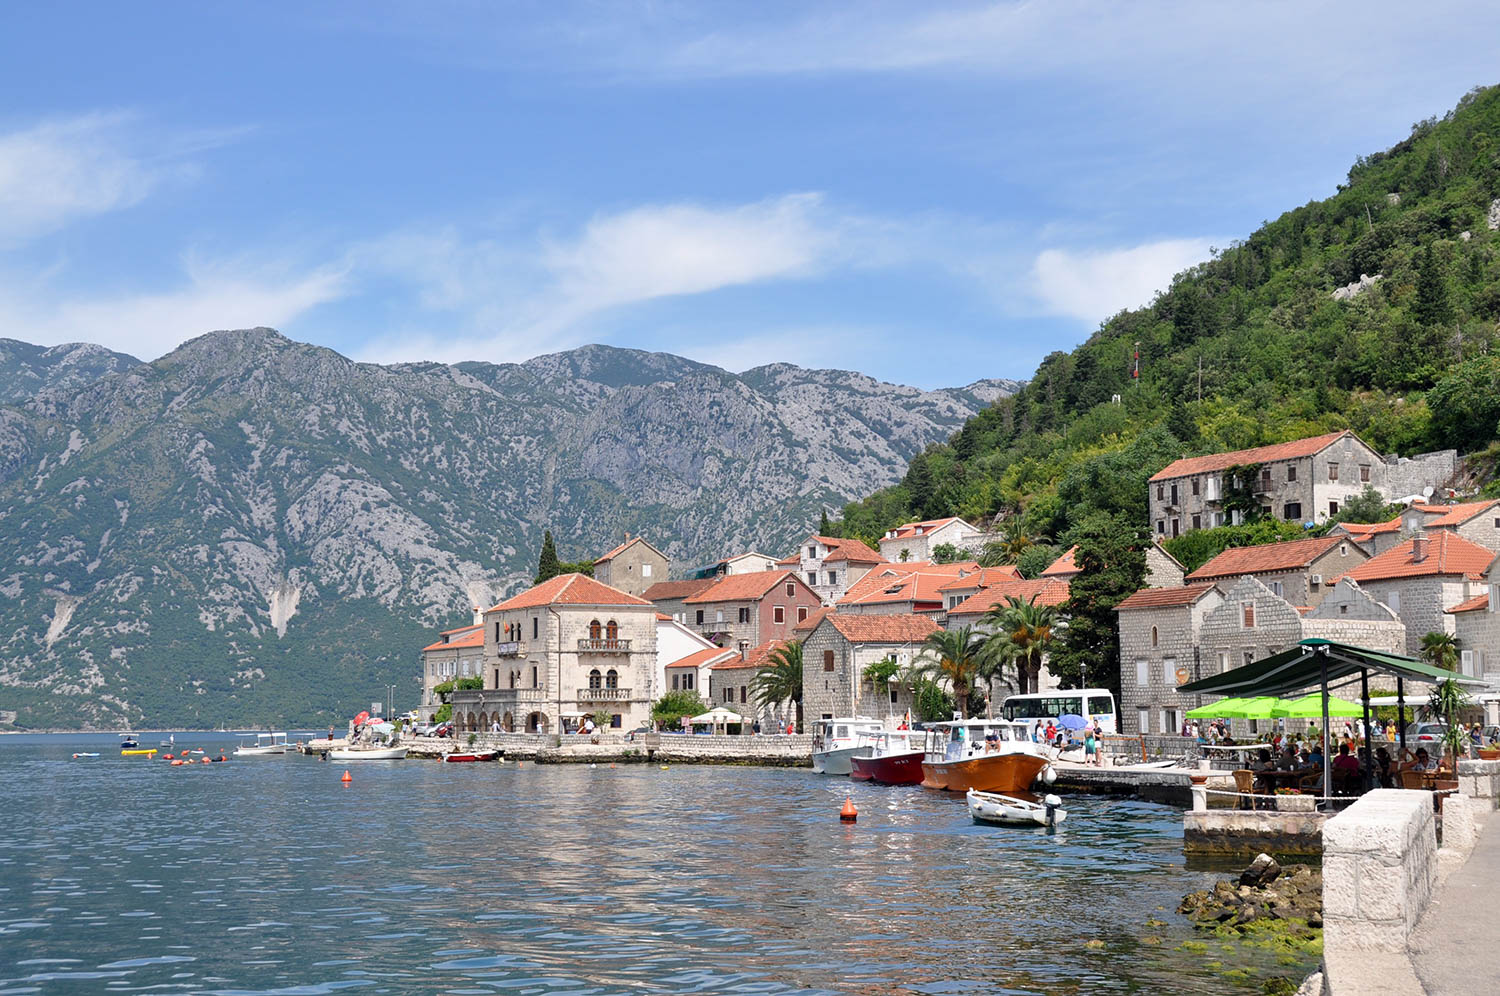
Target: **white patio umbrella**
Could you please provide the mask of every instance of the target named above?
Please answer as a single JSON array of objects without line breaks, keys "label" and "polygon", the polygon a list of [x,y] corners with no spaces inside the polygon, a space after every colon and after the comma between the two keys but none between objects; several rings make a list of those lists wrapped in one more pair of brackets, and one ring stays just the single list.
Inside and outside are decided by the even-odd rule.
[{"label": "white patio umbrella", "polygon": [[743,723],[743,717],[733,711],[721,706],[710,710],[705,713],[689,718],[689,724],[710,724],[716,728],[721,725],[726,726],[732,723]]}]

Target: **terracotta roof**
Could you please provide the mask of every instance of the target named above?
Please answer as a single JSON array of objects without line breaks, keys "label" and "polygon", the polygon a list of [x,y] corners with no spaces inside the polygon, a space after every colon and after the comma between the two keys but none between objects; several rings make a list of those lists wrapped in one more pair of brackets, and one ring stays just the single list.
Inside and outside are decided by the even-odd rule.
[{"label": "terracotta roof", "polygon": [[698,593],[713,585],[717,579],[711,578],[657,582],[644,591],[642,597],[650,601],[682,599]]},{"label": "terracotta roof", "polygon": [[1441,513],[1439,517],[1425,523],[1425,528],[1457,527],[1500,503],[1495,500],[1454,504],[1447,506],[1424,506],[1423,511],[1432,509]]},{"label": "terracotta roof", "polygon": [[1019,580],[1023,577],[1014,565],[1002,565],[989,568],[983,568],[942,584],[938,589],[944,592],[987,587],[992,584],[1013,580]]},{"label": "terracotta roof", "polygon": [[655,614],[658,621],[673,621],[672,616],[662,613],[659,612]]},{"label": "terracotta roof", "polygon": [[1070,591],[1069,580],[1057,578],[1039,578],[998,583],[984,589],[948,611],[948,616],[963,615],[980,615],[1005,602],[1010,596],[1025,602],[1033,600],[1040,605],[1061,605],[1067,601]]},{"label": "terracotta roof", "polygon": [[1146,588],[1135,592],[1117,605],[1116,611],[1132,609],[1182,607],[1192,604],[1209,592],[1216,589],[1213,584],[1199,584],[1176,587],[1160,588]]},{"label": "terracotta roof", "polygon": [[696,604],[731,601],[751,601],[760,599],[785,580],[791,579],[806,588],[806,583],[797,576],[796,572],[785,570],[774,570],[725,576],[710,587],[686,599],[684,604]]},{"label": "terracotta roof", "polygon": [[614,558],[635,543],[643,543],[659,555],[665,557],[665,555],[642,537],[635,536],[627,539],[621,544],[606,553],[595,560],[595,564],[604,563]]},{"label": "terracotta roof", "polygon": [[570,573],[557,576],[494,606],[489,611],[510,610],[560,604],[643,606],[652,604],[646,600],[626,593],[578,573]]},{"label": "terracotta roof", "polygon": [[1402,527],[1402,517],[1398,516],[1386,522],[1369,524],[1343,522],[1336,524],[1335,529],[1341,529],[1355,539],[1364,539],[1374,535],[1400,531]]},{"label": "terracotta roof", "polygon": [[801,558],[801,547],[809,542],[816,542],[828,548],[829,552],[824,558],[825,562],[883,563],[884,559],[880,554],[858,539],[811,535],[799,545],[799,549],[786,558],[777,561],[778,565],[799,565]]},{"label": "terracotta roof", "polygon": [[826,621],[848,640],[857,643],[913,643],[923,641],[927,635],[940,629],[930,616],[912,614],[902,615],[873,615],[832,613],[826,617]]},{"label": "terracotta roof", "polygon": [[1226,549],[1196,570],[1187,575],[1186,580],[1219,578],[1267,572],[1291,570],[1308,565],[1316,559],[1347,540],[1341,536],[1326,536]]},{"label": "terracotta roof", "polygon": [[1314,455],[1344,436],[1353,434],[1345,430],[1319,436],[1243,450],[1179,459],[1152,476],[1149,480],[1155,481],[1225,470],[1234,466],[1299,458]]},{"label": "terracotta roof", "polygon": [[957,516],[931,520],[906,523],[896,527],[893,532],[881,538],[899,539],[928,534],[949,523],[962,520]]},{"label": "terracotta roof", "polygon": [[[1426,576],[1461,575],[1474,579],[1482,577],[1496,557],[1494,552],[1445,530],[1437,532],[1429,537],[1410,539],[1368,560],[1341,576],[1361,582]],[[1425,546],[1425,555],[1421,561],[1414,560],[1414,545],[1419,542]]]},{"label": "terracotta roof", "polygon": [[451,637],[445,642],[440,640],[424,648],[422,652],[449,649],[480,647],[484,646],[484,626],[467,627],[471,631],[460,637]]},{"label": "terracotta roof", "polygon": [[711,670],[717,671],[739,669],[758,669],[766,666],[769,662],[769,657],[772,652],[786,645],[787,641],[775,640],[749,649],[746,658],[742,658],[738,651],[731,650],[732,657],[724,661],[711,665]]},{"label": "terracotta roof", "polygon": [[838,604],[873,604],[908,601],[942,603],[941,586],[955,579],[962,572],[974,573],[981,569],[975,561],[941,565],[924,562],[904,565],[894,564],[874,568],[848,590]]},{"label": "terracotta roof", "polygon": [[471,622],[467,624],[446,630],[440,631],[439,635],[444,635],[465,632],[476,627],[476,625],[483,625],[482,623],[476,624]]},{"label": "terracotta roof", "polygon": [[1445,610],[1445,613],[1453,614],[1474,611],[1487,610],[1489,599],[1488,592],[1471,598]]},{"label": "terracotta roof", "polygon": [[831,607],[822,607],[810,613],[807,619],[797,622],[793,628],[793,632],[807,632],[813,629],[829,614],[835,610]]},{"label": "terracotta roof", "polygon": [[1070,577],[1082,572],[1074,560],[1078,547],[1074,545],[1042,572],[1040,577]]},{"label": "terracotta roof", "polygon": [[710,664],[730,655],[737,656],[737,652],[733,649],[718,647],[710,647],[696,651],[666,665],[667,668],[682,667],[699,667]]}]

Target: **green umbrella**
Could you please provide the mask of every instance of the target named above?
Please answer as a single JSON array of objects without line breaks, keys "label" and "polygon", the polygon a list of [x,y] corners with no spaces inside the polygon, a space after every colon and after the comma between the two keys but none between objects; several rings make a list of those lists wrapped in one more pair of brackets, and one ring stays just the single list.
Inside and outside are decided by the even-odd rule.
[{"label": "green umbrella", "polygon": [[1246,698],[1228,698],[1206,706],[1199,707],[1187,713],[1190,718],[1241,718],[1252,719],[1271,718],[1273,714],[1271,710],[1280,702],[1272,696]]},{"label": "green umbrella", "polygon": [[[1320,717],[1323,715],[1322,692],[1309,694],[1293,700],[1279,700],[1271,715],[1277,717],[1302,718]],[[1348,718],[1361,717],[1364,713],[1361,705],[1330,695],[1328,699],[1328,713],[1330,717]]]},{"label": "green umbrella", "polygon": [[1187,718],[1195,719],[1212,718],[1229,718],[1236,715],[1232,712],[1225,712],[1226,708],[1231,710],[1243,704],[1246,700],[1240,697],[1231,697],[1190,710],[1186,714]]}]

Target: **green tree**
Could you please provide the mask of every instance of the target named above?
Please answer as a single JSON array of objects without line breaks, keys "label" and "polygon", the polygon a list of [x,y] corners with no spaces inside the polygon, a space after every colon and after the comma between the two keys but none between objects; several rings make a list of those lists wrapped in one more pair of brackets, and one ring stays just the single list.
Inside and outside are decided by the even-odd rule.
[{"label": "green tree", "polygon": [[903,482],[907,492],[911,511],[919,519],[929,518],[936,514],[935,505],[937,490],[926,453],[920,453],[913,457]]},{"label": "green tree", "polygon": [[966,555],[951,543],[944,543],[934,547],[932,551],[932,559],[939,564],[946,564],[958,562]]},{"label": "green tree", "polygon": [[1050,659],[1050,668],[1065,687],[1107,687],[1119,696],[1120,662],[1116,606],[1143,585],[1145,575],[1144,536],[1142,530],[1115,518],[1095,514],[1068,536],[1078,546],[1074,559],[1081,572],[1071,580],[1070,597],[1061,610],[1069,622]]},{"label": "green tree", "polygon": [[1382,523],[1390,520],[1401,511],[1401,506],[1388,504],[1383,495],[1371,486],[1367,485],[1360,494],[1348,499],[1342,504],[1336,517],[1336,521],[1360,524]]},{"label": "green tree", "polygon": [[923,675],[915,675],[913,679],[913,711],[917,719],[924,722],[945,721],[951,719],[955,709],[953,696],[939,683]]},{"label": "green tree", "polygon": [[694,691],[673,690],[664,694],[651,704],[651,717],[659,729],[680,729],[683,716],[689,717],[702,714],[707,711],[707,706]]},{"label": "green tree", "polygon": [[776,708],[787,702],[794,703],[796,728],[801,731],[803,723],[802,706],[804,690],[803,645],[800,641],[791,641],[768,653],[766,665],[759,669],[751,682],[751,690],[758,705],[764,708]]},{"label": "green tree", "polygon": [[955,710],[965,716],[969,715],[968,704],[973,694],[976,680],[981,676],[987,638],[968,625],[955,630],[937,630],[927,636],[914,663],[914,671],[922,676],[945,683],[951,691],[955,704]]},{"label": "green tree", "polygon": [[1457,365],[1428,392],[1426,400],[1432,411],[1432,424],[1438,441],[1467,450],[1480,449],[1500,434],[1497,424],[1500,420],[1500,356],[1487,355],[1467,360]]},{"label": "green tree", "polygon": [[558,564],[558,568],[556,574],[578,573],[589,577],[593,577],[594,567],[594,561],[582,561],[578,562],[563,562]]},{"label": "green tree", "polygon": [[986,645],[986,656],[992,670],[997,670],[1001,661],[1012,663],[1016,670],[1018,693],[1038,692],[1040,670],[1044,659],[1051,651],[1057,636],[1059,614],[1056,606],[1037,603],[1035,594],[1025,602],[1014,596],[1007,596],[1004,603],[995,607],[983,618],[993,632]]},{"label": "green tree", "polygon": [[533,584],[540,584],[562,573],[554,541],[550,530],[545,530],[543,542],[539,557],[537,574]]},{"label": "green tree", "polygon": [[833,528],[828,516],[826,509],[822,509],[820,515],[820,520],[818,530],[818,534],[822,536],[833,536]]},{"label": "green tree", "polygon": [[1429,242],[1421,251],[1418,264],[1416,293],[1413,306],[1413,316],[1424,326],[1442,325],[1452,320],[1453,314],[1442,269]]},{"label": "green tree", "polygon": [[[1429,706],[1434,712],[1442,716],[1446,727],[1443,742],[1453,765],[1467,750],[1467,740],[1457,721],[1459,712],[1468,702],[1468,695],[1454,679],[1450,678],[1436,683],[1430,697]],[[1442,632],[1428,632],[1423,636],[1420,656],[1434,666],[1457,672],[1460,660],[1460,643],[1453,635]]]},{"label": "green tree", "polygon": [[1057,547],[1045,544],[1034,544],[1026,548],[1013,562],[1024,578],[1035,579],[1053,563],[1063,552]]}]

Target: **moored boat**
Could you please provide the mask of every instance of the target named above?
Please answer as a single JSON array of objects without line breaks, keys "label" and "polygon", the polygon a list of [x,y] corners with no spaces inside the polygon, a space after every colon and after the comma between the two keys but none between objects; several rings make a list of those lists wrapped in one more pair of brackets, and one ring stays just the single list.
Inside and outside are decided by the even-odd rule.
[{"label": "moored boat", "polygon": [[469,763],[491,761],[495,760],[499,754],[499,750],[489,750],[485,751],[455,751],[444,754],[442,760],[447,763]]},{"label": "moored boat", "polygon": [[286,733],[268,732],[253,734],[239,734],[240,744],[233,753],[237,757],[276,756],[285,755],[291,747]]},{"label": "moored boat", "polygon": [[850,758],[851,769],[849,776],[852,780],[873,782],[892,785],[919,784],[923,781],[922,763],[924,755],[922,747],[922,734],[903,731],[879,733],[870,738],[870,752],[865,754],[856,754]]},{"label": "moored boat", "polygon": [[395,760],[404,759],[408,751],[408,747],[346,747],[329,750],[329,759],[339,761],[366,760]]},{"label": "moored boat", "polygon": [[139,738],[137,734],[133,733],[122,733],[121,738],[120,747],[122,752],[139,748]]},{"label": "moored boat", "polygon": [[1061,807],[1061,799],[1056,795],[1048,794],[1039,802],[996,793],[983,792],[970,789],[966,794],[966,804],[972,819],[977,823],[1000,825],[1030,825],[1053,826],[1066,819],[1067,813]]},{"label": "moored boat", "polygon": [[935,728],[938,732],[922,762],[923,786],[946,791],[965,792],[974,789],[982,792],[1025,793],[1048,768],[1052,756],[1044,746],[1033,743],[1025,734],[1024,725],[1003,720],[973,719],[937,724]]},{"label": "moored boat", "polygon": [[849,775],[851,770],[850,760],[854,755],[868,753],[871,749],[870,738],[884,730],[882,722],[861,717],[846,718],[820,719],[814,727],[812,766],[815,773],[834,775]]}]

